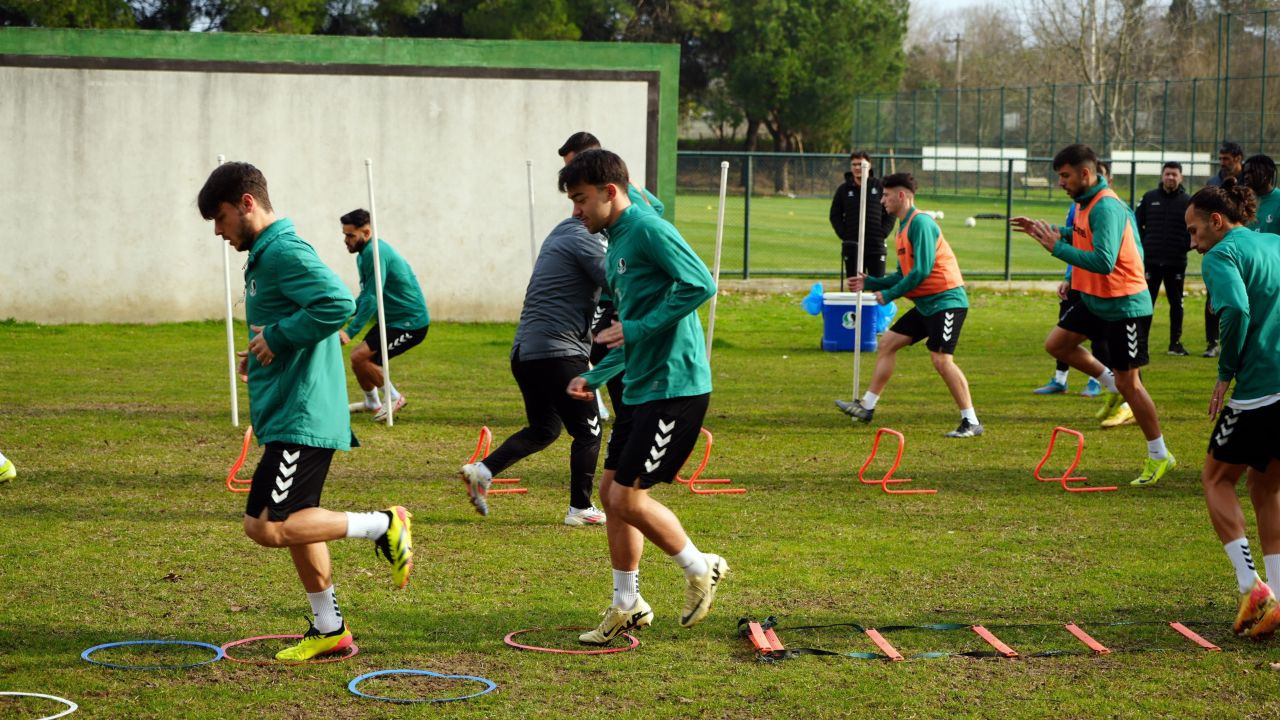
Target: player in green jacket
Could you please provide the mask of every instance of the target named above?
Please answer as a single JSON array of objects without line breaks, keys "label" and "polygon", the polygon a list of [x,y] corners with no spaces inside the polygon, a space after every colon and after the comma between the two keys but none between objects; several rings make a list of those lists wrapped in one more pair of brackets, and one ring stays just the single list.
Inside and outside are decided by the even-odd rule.
[{"label": "player in green jacket", "polygon": [[[338,333],[344,346],[372,319],[375,324],[351,353],[352,369],[365,396],[363,401],[350,404],[350,412],[374,412],[374,421],[385,422],[388,413],[382,406],[377,390],[384,385],[381,352],[381,329],[377,322],[376,279],[374,275],[374,253],[370,215],[365,209],[357,209],[340,217],[345,244],[349,252],[356,255],[361,287],[354,314],[346,328]],[[384,240],[379,240],[379,252],[385,317],[389,330],[386,337],[389,357],[396,357],[421,343],[427,335],[430,320],[424,296],[413,270],[400,254]],[[392,411],[398,413],[408,400],[392,384],[389,388]]]},{"label": "player in green jacket", "polygon": [[[614,597],[597,629],[579,636],[585,644],[606,644],[628,630],[649,626],[654,613],[638,592],[638,565],[646,538],[659,547],[685,572],[686,594],[680,625],[691,628],[709,612],[719,582],[728,574],[728,564],[718,555],[698,551],[673,512],[650,496],[651,487],[672,481],[695,445],[710,400],[711,374],[697,308],[716,293],[714,283],[706,267],[670,223],[634,205],[628,197],[629,173],[620,157],[606,150],[584,150],[560,171],[559,186],[574,204],[574,213],[592,233],[608,231],[609,243],[605,259],[606,276],[621,320],[598,334],[595,340],[613,348],[612,358],[625,355],[623,417],[616,418],[606,455],[600,494],[609,517],[607,531],[614,582]],[[595,401],[593,390],[617,372],[618,363],[608,361],[569,382],[568,394],[584,401]]]},{"label": "player in green jacket", "polygon": [[1260,232],[1276,234],[1280,233],[1280,190],[1276,186],[1276,165],[1271,157],[1259,154],[1251,156],[1244,161],[1242,173],[1242,181],[1251,188],[1257,200],[1257,212],[1255,218],[1248,224],[1248,228]]},{"label": "player in green jacket", "polygon": [[240,376],[248,382],[254,432],[265,449],[252,480],[243,521],[245,534],[263,547],[288,547],[315,617],[300,643],[277,654],[280,660],[300,661],[346,649],[354,642],[336,601],[326,541],[349,537],[372,539],[392,566],[393,582],[404,588],[412,566],[411,514],[399,505],[380,512],[342,513],[319,508],[319,500],[334,451],[350,449],[352,438],[346,404],[345,378],[337,332],[355,307],[349,290],[294,231],[292,222],[274,215],[263,173],[248,163],[230,162],[215,168],[198,194],[199,211],[234,250],[249,253],[245,266],[246,318],[250,329],[248,351],[241,352]]},{"label": "player in green jacket", "polygon": [[[1229,177],[1219,187],[1208,186],[1195,193],[1185,216],[1194,249],[1203,254],[1202,270],[1219,322],[1220,351],[1217,380],[1208,407],[1210,418],[1218,417],[1209,445],[1202,477],[1210,518],[1236,573],[1240,595],[1238,614],[1232,629],[1237,633],[1262,638],[1280,627],[1280,608],[1275,595],[1280,592],[1280,447],[1276,442],[1276,428],[1280,426],[1280,236],[1255,232],[1244,227],[1256,215],[1256,200],[1251,190]],[[1246,470],[1250,498],[1255,512],[1269,586],[1259,579],[1252,558],[1236,487]],[[1236,384],[1230,400],[1223,403],[1232,381]]]}]

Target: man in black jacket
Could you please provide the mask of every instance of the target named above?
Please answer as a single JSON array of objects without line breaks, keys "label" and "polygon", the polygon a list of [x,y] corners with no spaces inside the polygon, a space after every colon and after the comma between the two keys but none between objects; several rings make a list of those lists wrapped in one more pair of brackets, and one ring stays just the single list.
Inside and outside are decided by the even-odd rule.
[{"label": "man in black jacket", "polygon": [[1170,307],[1170,339],[1168,350],[1169,355],[1188,356],[1181,342],[1183,319],[1183,287],[1190,241],[1184,216],[1191,197],[1182,186],[1182,165],[1171,160],[1163,165],[1161,185],[1145,194],[1135,210],[1144,256],[1146,276],[1153,303],[1158,297],[1160,286],[1164,284]]},{"label": "man in black jacket", "polygon": [[861,240],[858,233],[860,193],[863,176],[862,162],[871,160],[865,151],[857,150],[850,155],[850,171],[845,173],[845,182],[840,185],[833,198],[829,217],[832,228],[842,241],[842,290],[844,277],[856,277],[860,272],[872,277],[881,277],[885,274],[886,258],[886,238],[893,228],[894,220],[880,202],[883,192],[880,181],[875,177],[869,166],[865,171],[867,203],[865,223],[865,234],[867,241],[864,249],[863,268],[856,268],[858,246]]}]

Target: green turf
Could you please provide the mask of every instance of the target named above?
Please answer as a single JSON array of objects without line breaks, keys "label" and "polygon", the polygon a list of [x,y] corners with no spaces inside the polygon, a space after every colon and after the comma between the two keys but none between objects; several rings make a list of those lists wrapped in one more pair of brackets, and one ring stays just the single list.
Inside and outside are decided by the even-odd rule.
[{"label": "green turf", "polygon": [[[1089,422],[1095,401],[1030,394],[1053,370],[1039,345],[1057,310],[1048,295],[976,292],[957,360],[968,375],[987,436],[965,442],[941,438],[959,419],[922,347],[905,350],[875,420],[908,436],[901,474],[938,495],[892,498],[852,477],[869,450],[872,427],[852,424],[830,402],[850,393],[851,355],[819,352],[820,321],[800,311],[799,296],[732,294],[721,297],[714,356],[716,389],[706,424],[716,435],[708,474],[751,490],[742,496],[695,497],[679,486],[657,489],[702,549],[723,553],[734,567],[707,622],[689,631],[677,627],[683,584],[677,568],[650,547],[642,566],[642,590],[658,617],[637,651],[604,657],[538,655],[507,649],[500,638],[516,628],[594,624],[609,598],[610,580],[603,529],[564,527],[568,438],[511,469],[531,493],[494,499],[491,518],[474,515],[455,476],[485,423],[501,437],[522,425],[522,407],[506,364],[512,325],[435,325],[429,339],[394,367],[410,402],[390,431],[355,418],[363,448],[336,457],[323,500],[332,509],[365,510],[400,502],[414,510],[418,565],[407,591],[396,591],[367,540],[332,542],[338,595],[362,651],[350,662],[303,668],[264,668],[223,662],[189,671],[121,671],[89,666],[78,655],[92,644],[139,638],[193,639],[219,643],[254,635],[301,632],[306,604],[285,551],[257,548],[239,528],[243,499],[222,486],[242,432],[229,427],[221,324],[44,327],[0,323],[1,448],[19,467],[18,481],[0,487],[0,689],[59,694],[81,703],[83,717],[118,718],[615,717],[1277,717],[1280,644],[1231,638],[1235,578],[1206,518],[1197,475],[1211,425],[1204,411],[1214,380],[1213,361],[1156,354],[1145,376],[1181,467],[1155,488],[1073,496],[1030,476],[1054,424],[1084,428],[1088,443],[1080,470],[1094,483],[1125,483],[1137,473],[1145,448],[1135,427],[1099,432]],[[734,629],[738,617],[779,616],[784,643],[849,651],[874,650],[865,637],[838,629],[787,632],[786,626],[844,622],[883,625],[944,622],[983,623],[1023,653],[1080,647],[1061,629],[1007,624],[1077,622],[1119,651],[1105,658],[942,659],[895,663],[804,656],[778,665],[759,664]],[[446,708],[394,706],[355,699],[344,688],[354,675],[388,667],[488,676],[501,685],[495,694]],[[906,631],[889,636],[906,653],[981,650],[972,633]],[[1103,626],[1101,622],[1210,621],[1197,628],[1226,651],[1206,654],[1159,625]],[[367,686],[388,693],[461,691],[456,684],[394,681]],[[102,658],[147,662],[199,658],[199,653],[116,652]],[[0,698],[0,717],[35,717],[49,705]],[[1200,297],[1188,299],[1188,340],[1199,337]],[[1168,329],[1160,308],[1151,343],[1159,351]]]},{"label": "green turf", "polygon": [[[829,225],[829,198],[790,198],[779,196],[758,196],[751,199],[749,269],[752,274],[777,274],[799,276],[836,276],[840,271],[840,242]],[[977,220],[975,228],[964,227],[965,218],[981,213],[1007,213],[1004,199],[921,195],[916,205],[923,210],[942,210],[945,216],[938,223],[957,256],[962,272],[971,277],[1004,275],[1005,267],[1005,221],[996,219]],[[689,194],[679,196],[675,224],[708,264],[713,262],[718,196]],[[1028,236],[1014,233],[1010,240],[1012,251],[1010,269],[1013,273],[1037,273],[1046,278],[1060,277],[1066,267]],[[742,277],[744,243],[744,209],[741,195],[726,200],[722,271],[725,277]],[[1014,198],[1013,214],[1045,219],[1059,224],[1064,221],[1068,202]],[[1199,273],[1199,255],[1193,252],[1188,255],[1188,272]],[[895,262],[887,263],[891,272]]]}]

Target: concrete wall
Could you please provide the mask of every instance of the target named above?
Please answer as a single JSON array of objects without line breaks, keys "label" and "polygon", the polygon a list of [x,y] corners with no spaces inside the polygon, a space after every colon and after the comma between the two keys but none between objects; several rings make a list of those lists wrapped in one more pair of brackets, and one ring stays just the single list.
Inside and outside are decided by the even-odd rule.
[{"label": "concrete wall", "polygon": [[[588,128],[626,159],[635,180],[656,184],[658,73],[481,67],[282,63],[136,58],[118,59],[0,54],[0,159],[0,211],[8,221],[0,225],[0,316],[39,322],[151,322],[219,318],[223,313],[222,244],[196,210],[194,197],[220,153],[263,169],[277,213],[291,218],[324,259],[358,292],[354,262],[341,243],[338,215],[368,204],[364,159],[373,159],[379,231],[414,265],[435,320],[515,320],[531,266],[527,160],[533,160],[534,225],[537,241],[572,209],[554,185],[561,161],[554,151],[571,132]],[[240,300],[244,255],[232,256],[233,294]],[[183,42],[202,42],[210,36],[188,35]]]}]

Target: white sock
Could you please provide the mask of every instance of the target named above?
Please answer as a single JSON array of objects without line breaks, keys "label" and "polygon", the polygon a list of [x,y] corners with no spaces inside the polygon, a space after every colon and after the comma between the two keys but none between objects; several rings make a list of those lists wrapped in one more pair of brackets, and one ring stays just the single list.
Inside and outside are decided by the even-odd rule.
[{"label": "white sock", "polygon": [[396,402],[400,398],[400,394],[393,384],[388,383],[389,397],[391,402]]},{"label": "white sock", "polygon": [[1277,597],[1280,597],[1280,554],[1271,554],[1269,555],[1264,555],[1264,565],[1269,586]]},{"label": "white sock", "polygon": [[1055,371],[1054,381],[1059,384],[1065,386],[1067,385],[1069,371],[1065,370],[1060,371]]},{"label": "white sock", "polygon": [[690,538],[683,550],[674,555],[670,556],[679,567],[681,567],[687,577],[692,577],[702,575],[708,572],[709,568],[704,556],[695,546]]},{"label": "white sock", "polygon": [[1227,543],[1223,546],[1232,564],[1237,576],[1239,592],[1243,593],[1248,591],[1258,577],[1250,552],[1247,538],[1242,537],[1236,540]]},{"label": "white sock", "polygon": [[376,387],[369,391],[365,391],[365,405],[368,407],[378,407],[381,403],[379,396],[378,390]]},{"label": "white sock", "polygon": [[962,419],[968,419],[971,425],[978,425],[979,423],[974,409],[971,407],[966,409],[962,409],[961,412]]},{"label": "white sock", "polygon": [[1113,372],[1109,369],[1104,369],[1103,373],[1094,378],[1109,392],[1114,393],[1118,392],[1118,389],[1115,383],[1115,378]]},{"label": "white sock", "polygon": [[307,593],[314,617],[313,623],[318,631],[326,634],[339,630],[343,624],[342,616],[336,598],[333,585],[325,590],[314,593]]},{"label": "white sock", "polygon": [[1168,452],[1162,435],[1155,439],[1147,441],[1149,459],[1157,460],[1162,460],[1168,458]]},{"label": "white sock", "polygon": [[348,526],[346,534],[346,538],[362,538],[372,540],[376,540],[384,535],[389,528],[391,520],[389,513],[384,511],[358,513],[346,512]]},{"label": "white sock", "polygon": [[638,570],[628,571],[613,569],[613,595],[612,606],[625,610],[631,609],[639,598],[638,583]]},{"label": "white sock", "polygon": [[875,408],[878,402],[880,395],[879,395],[868,390],[865,393],[861,403],[864,408],[871,410]]}]

